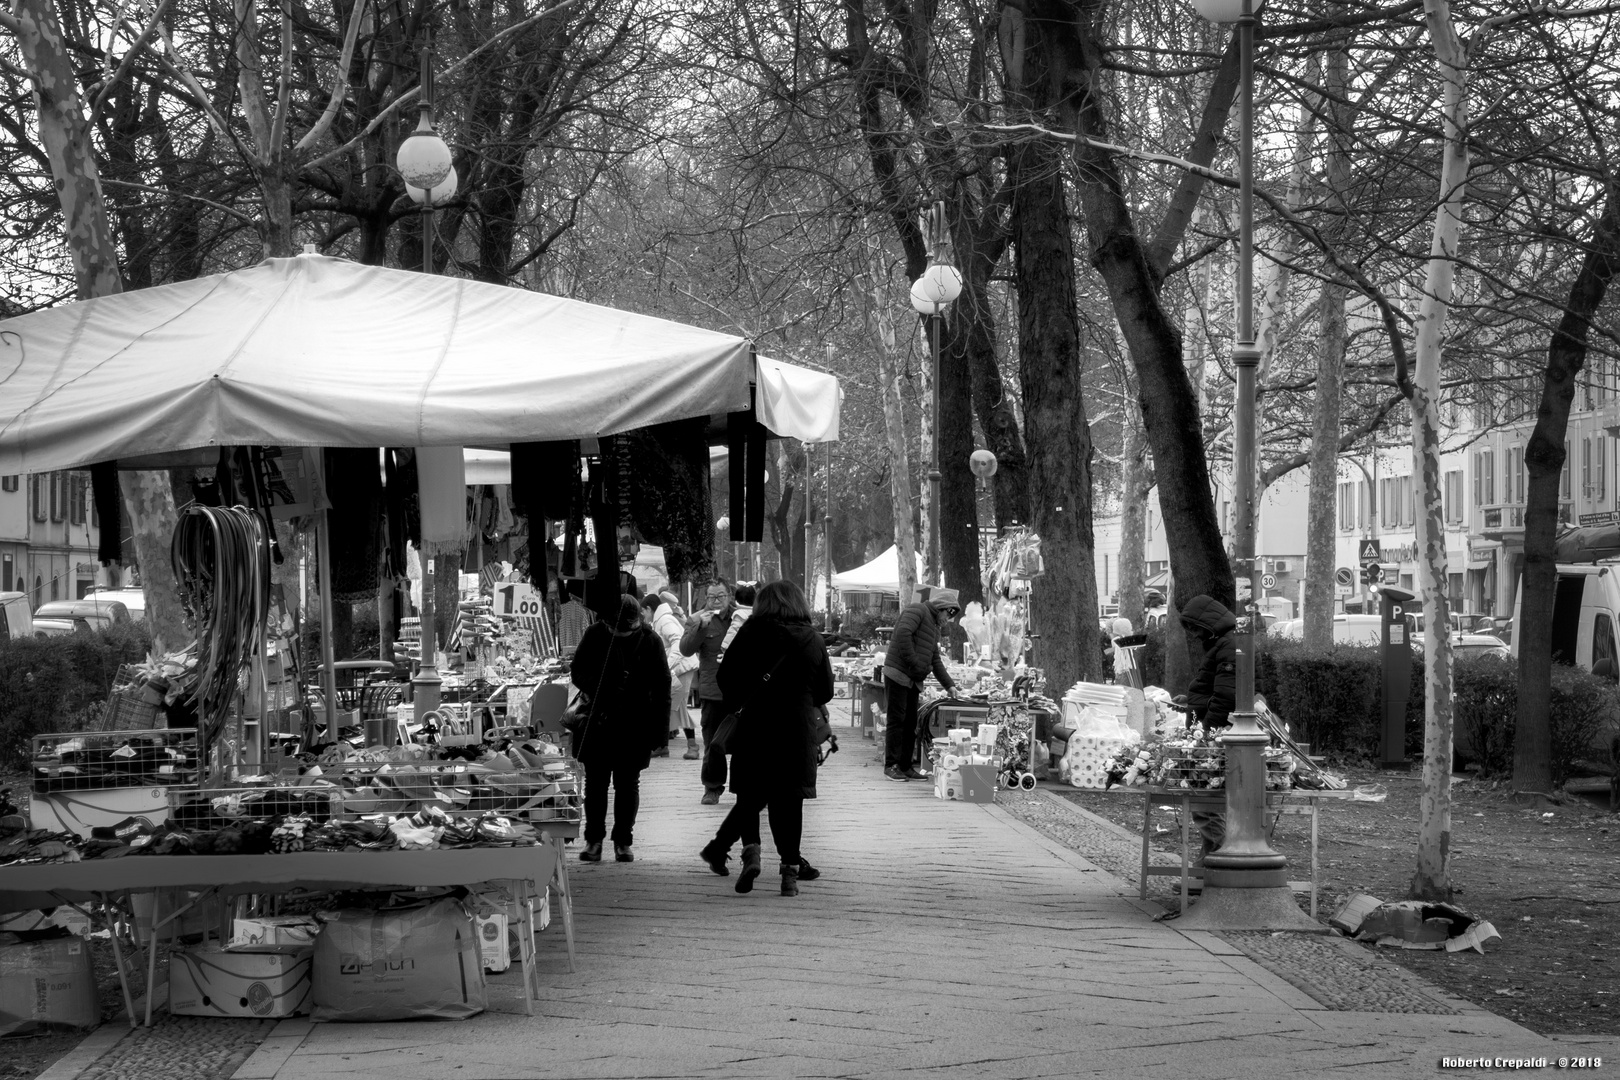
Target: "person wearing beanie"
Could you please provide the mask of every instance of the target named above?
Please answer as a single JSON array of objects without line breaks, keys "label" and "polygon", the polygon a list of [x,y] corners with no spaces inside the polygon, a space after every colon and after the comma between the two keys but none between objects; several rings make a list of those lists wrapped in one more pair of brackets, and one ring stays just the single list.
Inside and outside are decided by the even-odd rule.
[{"label": "person wearing beanie", "polygon": [[639,807],[639,775],[649,766],[651,753],[666,739],[671,679],[661,638],[642,620],[640,604],[632,595],[623,594],[614,622],[599,622],[585,631],[572,661],[571,680],[589,700],[583,726],[573,734],[573,752],[585,769],[584,824],[582,862],[600,862],[607,831],[608,786],[614,790],[612,839],[617,862],[632,862],[633,830]]},{"label": "person wearing beanie", "polygon": [[915,759],[920,687],[931,672],[948,693],[955,689],[945,665],[941,645],[946,626],[959,614],[959,592],[937,587],[928,600],[910,604],[897,619],[886,651],[883,674],[886,697],[887,722],[884,775],[889,780],[901,782],[926,779],[927,775],[916,768]]}]

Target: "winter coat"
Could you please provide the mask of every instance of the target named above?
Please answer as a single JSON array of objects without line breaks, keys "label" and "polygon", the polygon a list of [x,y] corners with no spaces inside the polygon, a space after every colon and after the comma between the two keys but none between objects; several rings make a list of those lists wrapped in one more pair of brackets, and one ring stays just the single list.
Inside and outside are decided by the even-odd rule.
[{"label": "winter coat", "polygon": [[641,625],[620,633],[601,622],[590,627],[585,633],[572,660],[571,681],[593,700],[585,730],[574,737],[574,755],[586,764],[608,763],[646,769],[652,749],[664,743],[668,723],[671,681],[662,640],[651,628]]},{"label": "winter coat", "polygon": [[[718,676],[728,713],[742,709],[744,713],[731,753],[730,786],[733,793],[769,796],[796,793],[814,799],[818,752],[815,728],[822,706],[834,696],[833,671],[821,636],[806,622],[783,622],[753,616],[742,626],[720,665]],[[769,683],[762,682],[775,666]]]},{"label": "winter coat", "polygon": [[680,643],[684,633],[683,623],[675,614],[670,604],[662,603],[654,612],[653,627],[660,637],[665,647],[666,661],[673,679],[697,669],[699,661],[694,657],[683,655],[680,649]]},{"label": "winter coat", "polygon": [[679,644],[679,651],[685,656],[697,655],[699,662],[698,686],[700,699],[716,701],[724,698],[716,678],[724,642],[735,607],[734,603],[729,605],[705,619],[700,612],[698,622],[684,632]]},{"label": "winter coat", "polygon": [[884,661],[884,676],[906,686],[919,686],[932,671],[941,687],[948,691],[955,686],[945,666],[940,643],[943,631],[940,608],[932,601],[912,603],[899,615],[891,634]]},{"label": "winter coat", "polygon": [[752,615],[752,606],[737,605],[733,612],[729,629],[722,640],[721,646],[722,658],[725,650],[729,648],[742,626]]},{"label": "winter coat", "polygon": [[1203,658],[1197,673],[1188,689],[1187,701],[1195,717],[1208,727],[1230,726],[1229,716],[1235,705],[1236,689],[1236,649],[1233,635],[1236,629],[1236,619],[1232,612],[1208,596],[1201,594],[1190,599],[1179,617],[1189,633],[1198,635],[1204,646]]}]

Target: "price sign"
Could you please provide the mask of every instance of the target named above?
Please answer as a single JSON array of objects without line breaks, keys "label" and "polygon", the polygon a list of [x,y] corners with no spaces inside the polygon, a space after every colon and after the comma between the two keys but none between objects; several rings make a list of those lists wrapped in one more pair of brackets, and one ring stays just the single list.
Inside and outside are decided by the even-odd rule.
[{"label": "price sign", "polygon": [[494,609],[497,616],[506,618],[537,617],[543,613],[543,599],[530,584],[522,583],[509,583],[500,585],[496,590],[494,596]]}]

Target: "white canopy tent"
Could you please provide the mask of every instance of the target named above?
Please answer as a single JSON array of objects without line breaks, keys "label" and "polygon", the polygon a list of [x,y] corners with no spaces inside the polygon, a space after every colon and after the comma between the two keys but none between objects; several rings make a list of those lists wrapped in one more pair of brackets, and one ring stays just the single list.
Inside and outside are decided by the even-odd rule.
[{"label": "white canopy tent", "polygon": [[[888,549],[866,564],[846,572],[832,574],[832,585],[836,591],[848,593],[889,593],[899,595],[899,557],[897,547],[892,545]],[[922,582],[925,577],[922,559],[917,555],[917,570],[914,581]]]},{"label": "white canopy tent", "polygon": [[123,467],[156,466],[185,460],[176,453],[239,445],[316,446],[496,446],[612,434],[667,421],[746,410],[751,382],[758,382],[757,417],[775,434],[819,441],[837,437],[839,393],[836,378],[773,361],[756,362],[748,340],[668,321],[518,289],[304,255],[200,279],[68,304],[0,322],[0,474],[53,471],[117,459]]},{"label": "white canopy tent", "polygon": [[[114,460],[124,469],[209,462],[222,446],[341,447],[484,447],[610,435],[673,420],[723,416],[748,409],[754,383],[757,419],[774,434],[814,440],[837,438],[839,392],[834,378],[776,362],[758,363],[748,340],[682,324],[519,289],[303,254],[203,278],[74,303],[0,321],[0,474],[41,473]],[[329,593],[323,591],[323,638],[330,643]],[[333,697],[327,656],[329,721]]]}]

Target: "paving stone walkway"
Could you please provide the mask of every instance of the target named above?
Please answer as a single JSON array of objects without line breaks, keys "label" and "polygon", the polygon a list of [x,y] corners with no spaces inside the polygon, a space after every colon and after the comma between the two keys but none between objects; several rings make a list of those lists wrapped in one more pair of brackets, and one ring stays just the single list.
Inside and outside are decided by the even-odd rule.
[{"label": "paving stone walkway", "polygon": [[580,1077],[1025,1077],[1110,1075],[1223,1078],[1292,1077],[1319,1070],[1352,1077],[1432,1076],[1444,1054],[1557,1055],[1559,1045],[1460,1001],[1433,1012],[1355,1011],[1325,1006],[1225,940],[1156,923],[1128,885],[998,807],[936,801],[925,784],[887,782],[872,744],[849,739],[822,774],[821,799],[807,805],[805,853],[826,875],[792,899],[778,896],[772,861],[753,895],[740,896],[695,857],[726,808],[700,807],[696,763],[661,759],[645,774],[634,864],[569,865],[577,895],[578,973],[569,973],[556,926],[540,938],[547,993],[533,1018],[523,1016],[516,974],[494,978],[492,1011],[462,1023],[326,1024],[286,1021],[234,1075],[240,1080]]}]

